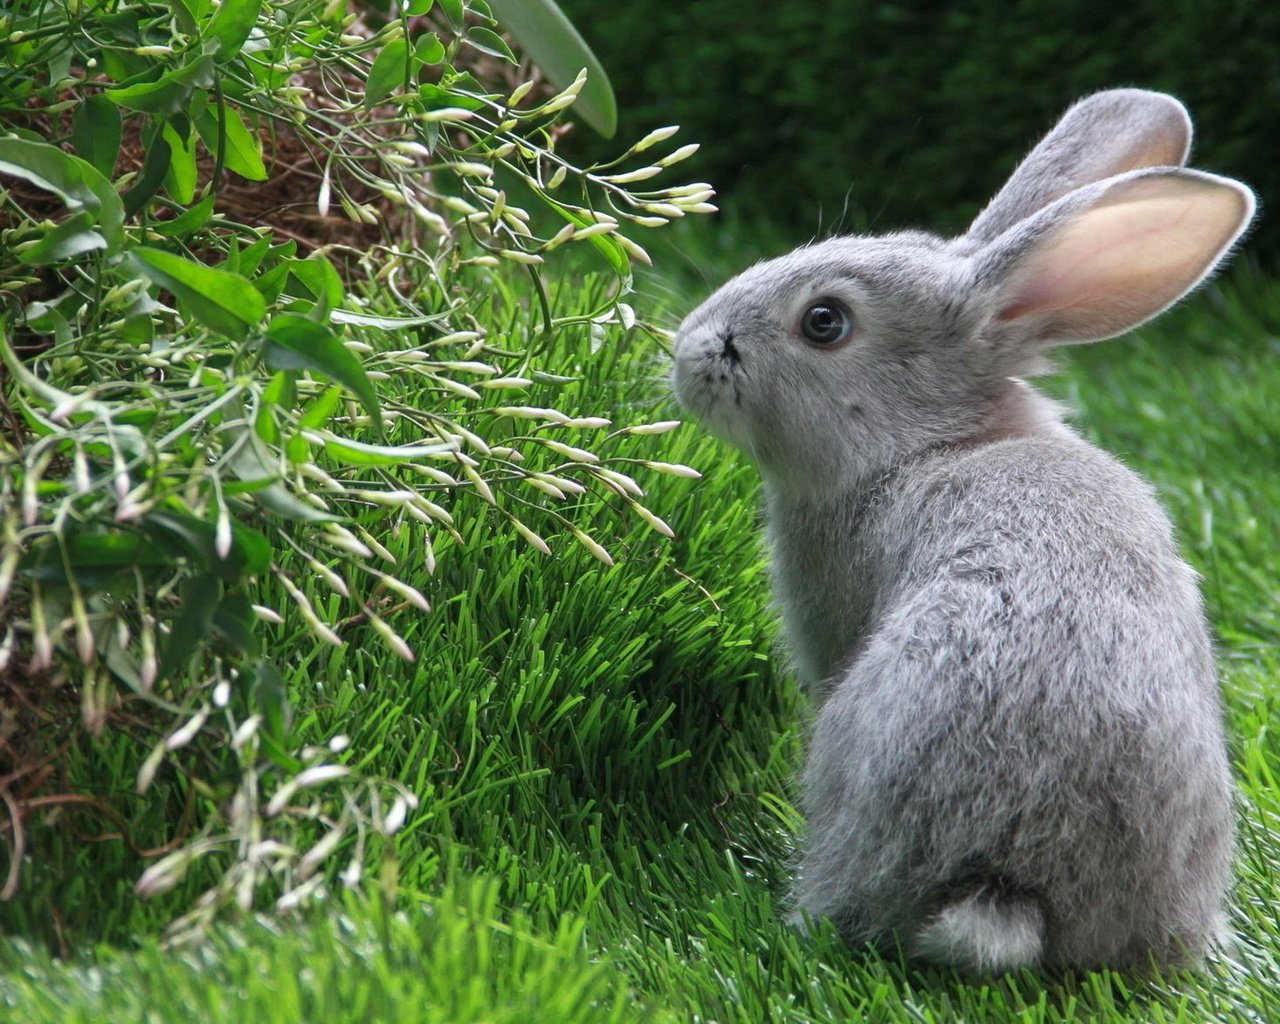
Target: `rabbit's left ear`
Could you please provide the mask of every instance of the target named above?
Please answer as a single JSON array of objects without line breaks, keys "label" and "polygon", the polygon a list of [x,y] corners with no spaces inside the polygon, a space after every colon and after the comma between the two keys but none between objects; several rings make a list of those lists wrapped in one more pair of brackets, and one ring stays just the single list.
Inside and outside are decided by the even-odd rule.
[{"label": "rabbit's left ear", "polygon": [[1251,220],[1256,205],[1250,189],[1230,179],[1186,169],[1163,168],[1133,172],[1075,191],[1017,225],[975,254],[975,287],[987,297],[991,316],[985,336],[1012,347],[1094,341],[1118,335],[1153,317],[1190,291],[1216,266]]},{"label": "rabbit's left ear", "polygon": [[1176,167],[1186,163],[1193,129],[1184,106],[1168,94],[1124,87],[1100,92],[1075,103],[1016,169],[1010,179],[974,222],[965,237],[977,243],[988,243],[1014,225],[1076,189],[1130,171],[1151,167]]}]

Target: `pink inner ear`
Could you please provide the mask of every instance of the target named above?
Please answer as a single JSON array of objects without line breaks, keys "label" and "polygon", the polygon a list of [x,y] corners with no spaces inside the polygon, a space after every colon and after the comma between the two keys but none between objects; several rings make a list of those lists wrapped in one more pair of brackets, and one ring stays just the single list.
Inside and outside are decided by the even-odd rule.
[{"label": "pink inner ear", "polygon": [[1041,336],[1066,341],[1094,340],[1115,335],[1155,315],[1193,287],[1210,269],[1247,221],[1253,204],[1247,190],[1223,179],[1183,173],[1144,177],[1119,183],[1032,250],[1018,271],[997,319],[1008,322],[1033,317],[1042,321]]}]

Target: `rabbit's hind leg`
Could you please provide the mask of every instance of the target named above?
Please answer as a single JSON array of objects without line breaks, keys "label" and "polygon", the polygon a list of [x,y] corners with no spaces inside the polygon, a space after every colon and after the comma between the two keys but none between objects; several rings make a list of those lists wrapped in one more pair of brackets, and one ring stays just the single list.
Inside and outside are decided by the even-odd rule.
[{"label": "rabbit's hind leg", "polygon": [[981,974],[998,973],[1036,964],[1045,953],[1045,919],[1040,901],[1031,894],[1002,892],[997,888],[984,887],[946,905],[924,923],[909,943],[907,952],[914,959],[953,966],[964,971]]}]

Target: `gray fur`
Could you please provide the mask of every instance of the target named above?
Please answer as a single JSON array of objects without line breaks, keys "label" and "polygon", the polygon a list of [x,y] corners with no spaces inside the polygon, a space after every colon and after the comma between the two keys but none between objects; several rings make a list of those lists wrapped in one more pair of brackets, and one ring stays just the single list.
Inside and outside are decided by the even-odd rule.
[{"label": "gray fur", "polygon": [[[1164,308],[1211,270],[1253,214],[1251,195],[1237,183],[1172,167],[1148,172],[1125,166],[1135,151],[1186,154],[1185,112],[1169,97],[1117,89],[1075,106],[964,238],[948,241],[919,233],[828,240],[750,269],[731,281],[685,319],[677,339],[673,385],[680,402],[713,431],[752,456],[763,477],[775,597],[798,672],[815,697],[816,720],[804,779],[809,833],[794,892],[799,913],[830,918],[853,940],[899,945],[911,955],[981,972],[1032,963],[1081,966],[1195,962],[1221,932],[1231,850],[1231,794],[1212,650],[1194,574],[1178,555],[1168,520],[1147,483],[1064,425],[1058,409],[1023,381],[1053,341],[1114,334]],[[1121,313],[1093,314],[1087,297],[1067,308],[1009,310],[1038,261],[1051,263],[1059,245],[1115,196],[1146,188],[1192,191],[1226,211],[1213,238],[1178,242],[1192,251],[1175,283],[1145,282]],[[836,349],[811,346],[798,333],[801,312],[820,298],[841,300],[854,312],[854,338]]]}]

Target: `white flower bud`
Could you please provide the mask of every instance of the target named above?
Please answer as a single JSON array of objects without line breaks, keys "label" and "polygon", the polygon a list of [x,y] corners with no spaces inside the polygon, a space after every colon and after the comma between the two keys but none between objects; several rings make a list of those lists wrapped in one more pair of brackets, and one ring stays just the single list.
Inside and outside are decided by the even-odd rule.
[{"label": "white flower bud", "polygon": [[135,892],[143,898],[161,894],[172,889],[182,880],[193,857],[188,850],[183,849],[160,860],[145,871],[135,885]]},{"label": "white flower bud", "polygon": [[625,184],[647,180],[661,173],[664,168],[659,165],[650,165],[632,171],[607,176],[603,179],[614,184]]},{"label": "white flower bud", "polygon": [[684,210],[677,206],[671,203],[658,202],[658,203],[643,204],[643,209],[653,213],[672,218],[684,217]]},{"label": "white flower bud", "polygon": [[655,162],[660,168],[666,168],[691,156],[700,149],[700,144],[696,143],[690,143],[678,148],[671,153]]},{"label": "white flower bud", "polygon": [[208,708],[202,707],[195,716],[168,736],[165,742],[165,748],[171,751],[178,749],[189,743],[199,732],[203,727],[209,716]]},{"label": "white flower bud", "polygon": [[449,164],[451,169],[460,175],[489,178],[493,176],[493,168],[490,164],[471,161],[456,161]]},{"label": "white flower bud", "polygon": [[503,249],[499,251],[498,255],[510,261],[526,265],[538,265],[544,262],[543,257],[534,253],[527,252],[520,250]]},{"label": "white flower bud", "polygon": [[382,619],[366,609],[370,623],[393,652],[404,661],[412,663],[417,659],[412,650],[404,640]]},{"label": "white flower bud", "polygon": [[632,147],[632,152],[641,152],[671,137],[679,131],[679,125],[671,125],[654,129]]},{"label": "white flower bud", "polygon": [[512,525],[521,536],[532,546],[544,555],[551,555],[551,549],[544,539],[529,528],[518,519],[511,519]]},{"label": "white flower bud", "polygon": [[454,107],[446,107],[428,111],[418,115],[419,120],[427,122],[458,122],[471,120],[475,115],[473,111],[464,108]]},{"label": "white flower bud", "polygon": [[544,438],[541,442],[545,447],[558,454],[573,461],[588,463],[599,463],[599,458],[592,452],[553,440]]},{"label": "white flower bud", "polygon": [[239,750],[255,735],[262,720],[260,715],[252,715],[239,725],[232,736],[231,745],[233,750]]},{"label": "white flower bud", "polygon": [[588,535],[577,527],[570,527],[571,531],[577,540],[595,557],[609,567],[614,564],[613,560],[605,548],[604,548]]},{"label": "white flower bud", "polygon": [[400,830],[405,821],[409,807],[408,802],[403,796],[398,796],[393,803],[392,807],[382,823],[382,832],[390,837]]},{"label": "white flower bud", "polygon": [[683,464],[677,464],[658,461],[642,460],[642,464],[654,471],[670,475],[694,479],[699,479],[702,475],[699,471]]},{"label": "white flower bud", "polygon": [[633,259],[647,266],[652,266],[652,260],[647,251],[624,235],[617,234],[613,236],[617,242],[628,254]]}]

